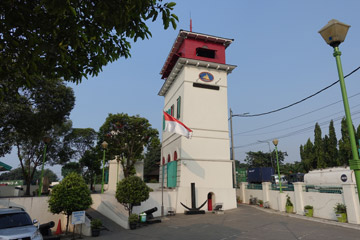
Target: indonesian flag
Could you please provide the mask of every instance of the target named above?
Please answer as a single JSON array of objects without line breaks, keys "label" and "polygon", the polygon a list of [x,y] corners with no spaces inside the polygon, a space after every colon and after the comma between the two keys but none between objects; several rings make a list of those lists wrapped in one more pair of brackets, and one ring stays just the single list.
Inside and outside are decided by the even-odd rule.
[{"label": "indonesian flag", "polygon": [[163,131],[167,131],[172,133],[176,133],[186,137],[190,139],[192,136],[192,130],[189,128],[184,124],[172,116],[165,112],[164,111],[165,123],[165,130]]}]

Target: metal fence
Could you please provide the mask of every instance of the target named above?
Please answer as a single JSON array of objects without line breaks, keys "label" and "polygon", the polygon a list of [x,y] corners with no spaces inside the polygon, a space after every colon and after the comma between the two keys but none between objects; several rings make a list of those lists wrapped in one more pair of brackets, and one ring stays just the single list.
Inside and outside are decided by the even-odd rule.
[{"label": "metal fence", "polygon": [[[282,185],[282,191],[294,191],[294,186],[291,184],[287,185],[289,184],[284,184],[286,185]],[[280,186],[276,184],[272,184],[270,187],[270,190],[275,190],[280,191]]]},{"label": "metal fence", "polygon": [[305,185],[304,187],[304,191],[307,192],[316,192],[323,193],[338,194],[342,194],[343,192],[343,188],[340,186],[323,186],[309,185]]},{"label": "metal fence", "polygon": [[249,189],[262,190],[262,184],[248,184],[247,187],[247,189]]}]

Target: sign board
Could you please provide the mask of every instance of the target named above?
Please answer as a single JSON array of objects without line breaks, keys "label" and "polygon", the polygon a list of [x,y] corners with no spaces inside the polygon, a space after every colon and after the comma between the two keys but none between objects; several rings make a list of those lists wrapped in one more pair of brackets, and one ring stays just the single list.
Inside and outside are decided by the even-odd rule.
[{"label": "sign board", "polygon": [[341,180],[342,182],[346,182],[347,180],[347,175],[346,174],[342,174],[341,176]]},{"label": "sign board", "polygon": [[75,211],[77,212],[72,212],[72,224],[74,225],[78,224],[82,224],[85,223],[85,211]]},{"label": "sign board", "polygon": [[0,184],[3,185],[13,186],[20,185],[24,185],[23,182],[25,181],[21,180],[2,180],[4,181],[0,181]]}]

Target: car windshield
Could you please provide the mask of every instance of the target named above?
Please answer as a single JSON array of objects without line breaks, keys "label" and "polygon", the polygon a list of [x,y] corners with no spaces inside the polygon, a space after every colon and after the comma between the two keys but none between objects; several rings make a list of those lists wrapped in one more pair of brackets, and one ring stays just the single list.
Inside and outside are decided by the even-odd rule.
[{"label": "car windshield", "polygon": [[19,212],[21,213],[2,214],[0,216],[0,229],[4,229],[8,228],[19,227],[29,225],[33,225],[30,218],[28,214],[24,212]]}]

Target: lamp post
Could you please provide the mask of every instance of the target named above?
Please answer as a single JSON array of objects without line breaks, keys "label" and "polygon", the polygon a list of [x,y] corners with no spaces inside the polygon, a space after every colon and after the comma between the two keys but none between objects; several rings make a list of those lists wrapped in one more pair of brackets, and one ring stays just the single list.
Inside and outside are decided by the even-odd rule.
[{"label": "lamp post", "polygon": [[275,139],[272,141],[275,147],[276,156],[277,162],[277,167],[278,177],[279,183],[280,193],[282,193],[282,186],[281,181],[280,170],[279,165],[278,152],[277,147],[278,143],[278,139]]},{"label": "lamp post", "polygon": [[105,192],[104,191],[104,172],[105,168],[104,170],[105,162],[105,153],[108,146],[108,143],[105,141],[101,144],[103,148],[103,156],[102,167],[103,165],[102,174],[102,180],[101,193]]},{"label": "lamp post", "polygon": [[271,159],[271,166],[274,168],[272,157],[271,147],[270,146],[270,142],[268,141],[264,141],[258,140],[258,142],[263,143],[267,143],[269,147],[270,161]]},{"label": "lamp post", "polygon": [[232,118],[233,116],[242,117],[246,116],[246,115],[250,113],[246,112],[248,113],[238,114],[233,114],[233,113],[230,107],[230,119],[229,117],[230,123],[231,141],[231,160],[233,160],[232,164],[233,166],[233,186],[236,187],[236,168],[235,161],[234,146],[233,135]]},{"label": "lamp post", "polygon": [[[354,131],[353,130],[353,126],[350,111],[346,88],[343,73],[341,61],[340,57],[341,53],[338,47],[345,39],[347,33],[350,26],[339,21],[334,19],[333,19],[327,23],[319,32],[328,45],[334,48],[333,56],[335,57],[337,66],[338,73],[342,95],[345,113],[346,121],[350,139],[350,142],[353,159],[349,160],[350,169],[354,170],[355,174],[356,182],[358,189],[360,185],[360,162],[357,150]],[[358,196],[360,200],[360,191],[358,191]]]},{"label": "lamp post", "polygon": [[44,146],[43,159],[41,173],[40,181],[39,185],[38,196],[41,196],[43,184],[44,167],[44,165],[46,157],[47,146],[48,144],[51,140],[51,138],[47,136],[43,138],[43,139],[45,145]]}]

